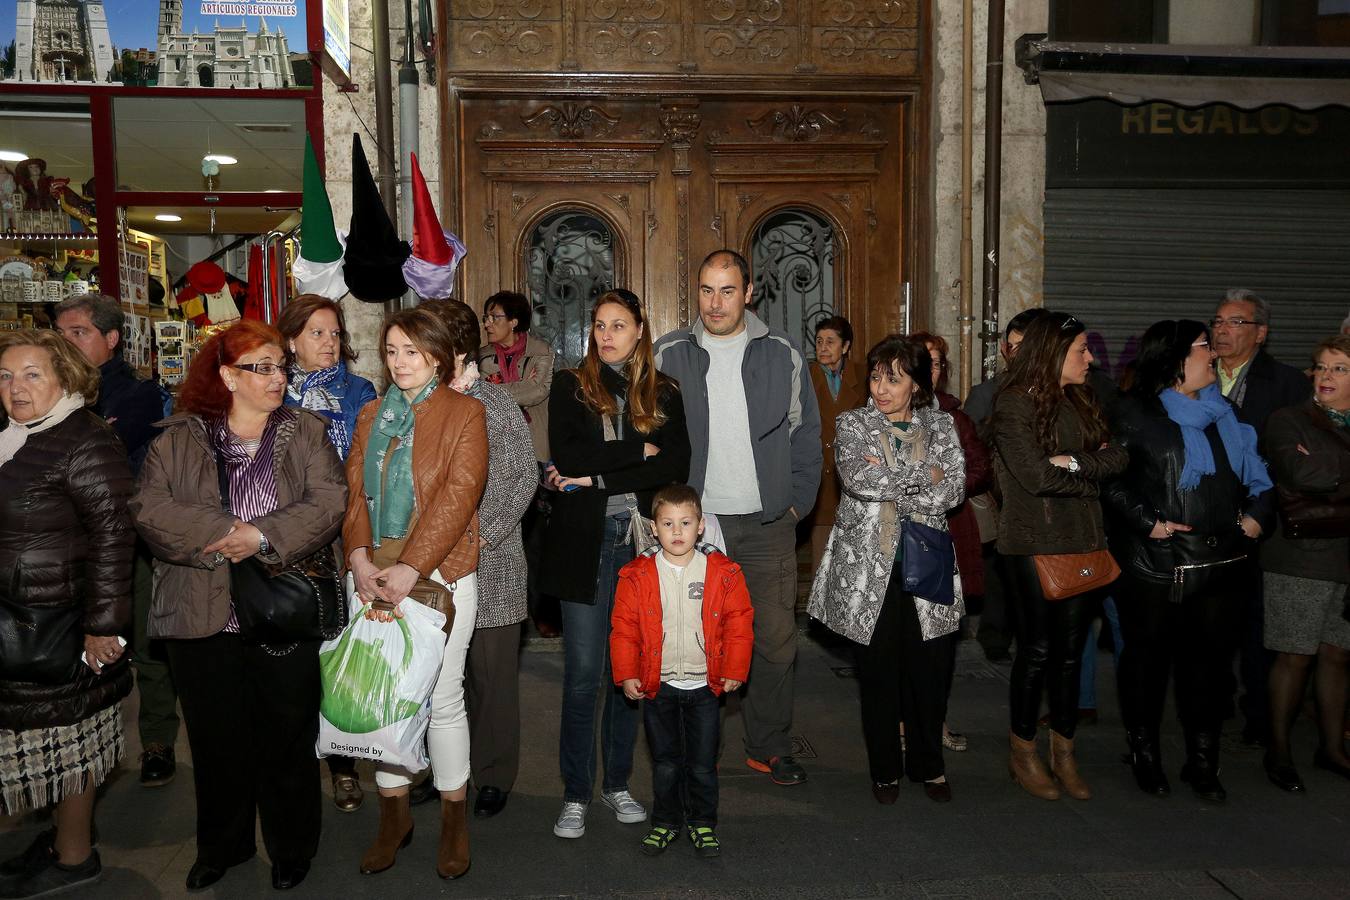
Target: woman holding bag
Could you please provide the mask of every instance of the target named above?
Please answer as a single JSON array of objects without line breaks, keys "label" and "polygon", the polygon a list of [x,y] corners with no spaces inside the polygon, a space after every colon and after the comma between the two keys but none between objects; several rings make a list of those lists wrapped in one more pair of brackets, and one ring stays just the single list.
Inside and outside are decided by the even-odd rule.
[{"label": "woman holding bag", "polygon": [[1255,540],[1272,521],[1271,483],[1257,450],[1255,429],[1240,422],[1218,389],[1207,327],[1196,320],[1166,320],[1151,326],[1141,338],[1132,385],[1116,410],[1113,432],[1130,457],[1124,474],[1110,482],[1104,497],[1115,524],[1113,542],[1124,572],[1116,588],[1124,643],[1119,672],[1121,704],[1135,780],[1144,792],[1164,797],[1171,790],[1160,760],[1159,736],[1169,672],[1175,669],[1176,704],[1185,734],[1187,761],[1180,773],[1200,798],[1220,803],[1227,795],[1218,780],[1218,748],[1227,678],[1238,623],[1233,598],[1241,593],[1242,560],[1255,551]]},{"label": "woman holding bag", "polygon": [[[1101,409],[1086,382],[1092,360],[1084,326],[1072,316],[1050,311],[1030,324],[995,402],[991,429],[997,479],[1003,495],[997,551],[1005,557],[1008,602],[1015,615],[1018,645],[1010,683],[1010,774],[1026,792],[1045,800],[1059,799],[1061,787],[1079,800],[1092,796],[1077,770],[1073,742],[1077,721],[1080,664],[1091,609],[1083,594],[1055,601],[1046,597],[1035,557],[1098,553],[1088,572],[1110,564],[1099,497],[1101,482],[1125,469],[1128,458],[1123,449],[1107,443],[1108,431]],[[1048,690],[1051,734],[1051,771],[1037,753],[1036,738],[1041,698]]]},{"label": "woman holding bag", "polygon": [[[488,453],[484,406],[449,387],[456,373],[456,356],[446,324],[429,309],[416,308],[392,313],[383,324],[381,341],[391,384],[380,401],[368,403],[360,412],[346,471],[351,494],[341,537],[360,600],[395,607],[423,583],[435,593],[445,588],[454,598],[442,611],[453,617],[440,674],[431,695],[432,708],[427,741],[436,787],[441,795],[441,830],[436,869],[441,878],[455,878],[468,871],[470,860],[465,801],[469,774],[469,732],[464,700],[465,661],[476,615],[479,542],[476,510],[486,482]],[[380,812],[379,832],[360,863],[363,875],[387,870],[412,837],[409,771],[377,765]],[[367,616],[389,619],[389,613],[371,611]]]},{"label": "woman holding bag", "polygon": [[1350,539],[1344,532],[1344,523],[1307,523],[1326,532],[1305,537],[1290,532],[1299,503],[1324,505],[1343,518],[1350,503],[1350,334],[1325,338],[1313,351],[1313,396],[1301,404],[1276,411],[1268,420],[1263,441],[1284,507],[1278,529],[1260,550],[1265,590],[1264,643],[1275,655],[1269,682],[1273,740],[1264,760],[1266,773],[1274,785],[1292,793],[1305,788],[1294,764],[1290,736],[1302,703],[1310,670],[1314,670],[1320,743],[1312,758],[1314,766],[1350,779],[1350,762],[1345,751],[1344,725],[1350,662],[1350,623],[1343,613],[1350,576]]},{"label": "woman holding bag", "polygon": [[[942,757],[949,671],[954,663],[954,639],[964,608],[959,575],[952,578],[952,556],[944,558],[952,593],[945,603],[911,593],[905,576],[917,573],[918,559],[905,560],[904,526],[912,522],[946,535],[948,512],[964,498],[965,459],[951,415],[932,406],[933,390],[928,350],[921,342],[893,334],[872,348],[867,357],[870,400],[866,406],[838,416],[834,452],[843,494],[810,599],[809,613],[834,631],[858,643],[863,724],[874,796],[883,805],[897,802],[901,772],[923,785],[928,798],[940,803],[952,799]],[[903,720],[907,747],[902,754],[900,726]]]},{"label": "woman holding bag", "polygon": [[[246,319],[207,340],[195,356],[179,396],[176,414],[160,423],[163,433],[151,444],[130,509],[137,527],[156,559],[149,636],[165,640],[192,751],[197,809],[197,858],[186,880],[189,890],[203,889],[255,854],[255,818],[260,820],[276,889],[291,888],[302,881],[317,850],[321,819],[321,800],[315,751],[320,699],[318,640],[300,641],[288,650],[259,644],[243,637],[231,589],[231,566],[253,558],[279,565],[304,559],[334,542],[348,496],[338,457],[326,435],[327,420],[317,414],[283,405],[286,380],[281,335],[269,325]],[[222,479],[229,494],[222,503]]]},{"label": "woman holding bag", "polygon": [[636,542],[655,539],[637,518],[650,515],[650,502],[657,488],[687,480],[690,450],[678,383],[656,370],[641,300],[629,290],[612,290],[595,300],[588,352],[578,369],[559,372],[553,382],[549,405],[550,442],[557,467],[549,470],[550,482],[557,490],[544,549],[540,590],[563,599],[564,681],[559,763],[564,783],[564,804],[552,830],[561,838],[582,838],[594,786],[597,700],[604,696],[601,722],[603,765],[602,800],[624,824],[643,822],[648,814],[627,790],[640,716],[611,678],[609,658],[610,619],[619,569],[634,558]]}]

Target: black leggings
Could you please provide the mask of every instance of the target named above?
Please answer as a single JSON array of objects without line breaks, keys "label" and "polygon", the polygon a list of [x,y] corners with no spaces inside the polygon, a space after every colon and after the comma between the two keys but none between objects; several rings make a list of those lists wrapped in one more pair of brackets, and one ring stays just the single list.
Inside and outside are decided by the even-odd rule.
[{"label": "black leggings", "polygon": [[1048,693],[1051,729],[1067,738],[1072,738],[1077,724],[1081,659],[1094,608],[1094,595],[1086,594],[1060,601],[1048,601],[1043,595],[1033,556],[1002,556],[1008,607],[1012,613],[1017,643],[1017,650],[1011,674],[1010,695],[1010,728],[1020,739],[1033,740],[1036,734],[1042,695]]}]

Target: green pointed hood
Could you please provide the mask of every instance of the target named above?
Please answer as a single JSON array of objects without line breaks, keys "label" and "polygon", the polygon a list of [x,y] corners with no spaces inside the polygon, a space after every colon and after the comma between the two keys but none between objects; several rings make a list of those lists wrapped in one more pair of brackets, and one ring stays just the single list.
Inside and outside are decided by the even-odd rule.
[{"label": "green pointed hood", "polygon": [[343,250],[336,233],[331,206],[310,138],[306,134],[303,174],[303,202],[300,256],[312,262],[321,263],[335,262],[342,258]]}]

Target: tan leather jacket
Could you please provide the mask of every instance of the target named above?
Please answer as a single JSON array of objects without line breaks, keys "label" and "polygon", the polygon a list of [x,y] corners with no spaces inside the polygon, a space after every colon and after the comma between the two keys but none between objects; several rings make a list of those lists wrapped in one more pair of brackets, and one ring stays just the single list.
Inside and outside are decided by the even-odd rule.
[{"label": "tan leather jacket", "polygon": [[[202,418],[184,412],[156,424],[164,430],[151,444],[129,508],[138,531],[154,555],[154,587],[148,627],[150,637],[191,639],[214,635],[225,627],[231,614],[229,564],[217,565],[202,554],[202,548],[228,533],[234,518],[222,509],[215,454]],[[268,559],[286,561],[304,558],[334,540],[346,505],[347,490],[339,459],[326,434],[326,419],[311,411],[287,408],[293,414],[279,425],[273,452],[278,505],[275,511],[252,521],[272,545]]]},{"label": "tan leather jacket", "polygon": [[[480,543],[477,508],[486,486],[488,451],[485,410],[481,403],[442,385],[413,407],[415,435],[412,461],[416,514],[399,561],[412,566],[425,578],[438,569],[448,583],[477,570]],[[355,437],[345,466],[350,496],[341,535],[348,558],[355,549],[373,547],[364,476],[365,457],[371,429],[381,404],[379,399],[366,403],[358,416]]]}]

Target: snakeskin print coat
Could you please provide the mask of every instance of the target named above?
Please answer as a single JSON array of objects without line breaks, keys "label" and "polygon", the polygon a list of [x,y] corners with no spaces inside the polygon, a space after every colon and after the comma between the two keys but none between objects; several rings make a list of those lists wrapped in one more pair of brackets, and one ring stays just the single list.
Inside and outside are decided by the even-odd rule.
[{"label": "snakeskin print coat", "polygon": [[[868,406],[843,413],[836,419],[835,460],[842,492],[835,522],[811,591],[808,612],[836,633],[862,644],[869,643],[881,610],[895,561],[901,521],[907,519],[945,531],[947,527],[946,513],[964,499],[965,459],[951,415],[933,408],[915,409],[914,422],[925,429],[923,460],[912,464],[896,456],[889,434],[890,423],[869,399]],[[956,631],[965,608],[959,572],[955,582],[956,603],[946,607],[914,596],[923,638],[930,640]],[[935,465],[945,473],[941,481],[933,485],[930,472]],[[883,460],[880,465],[869,462],[866,457]]]}]

